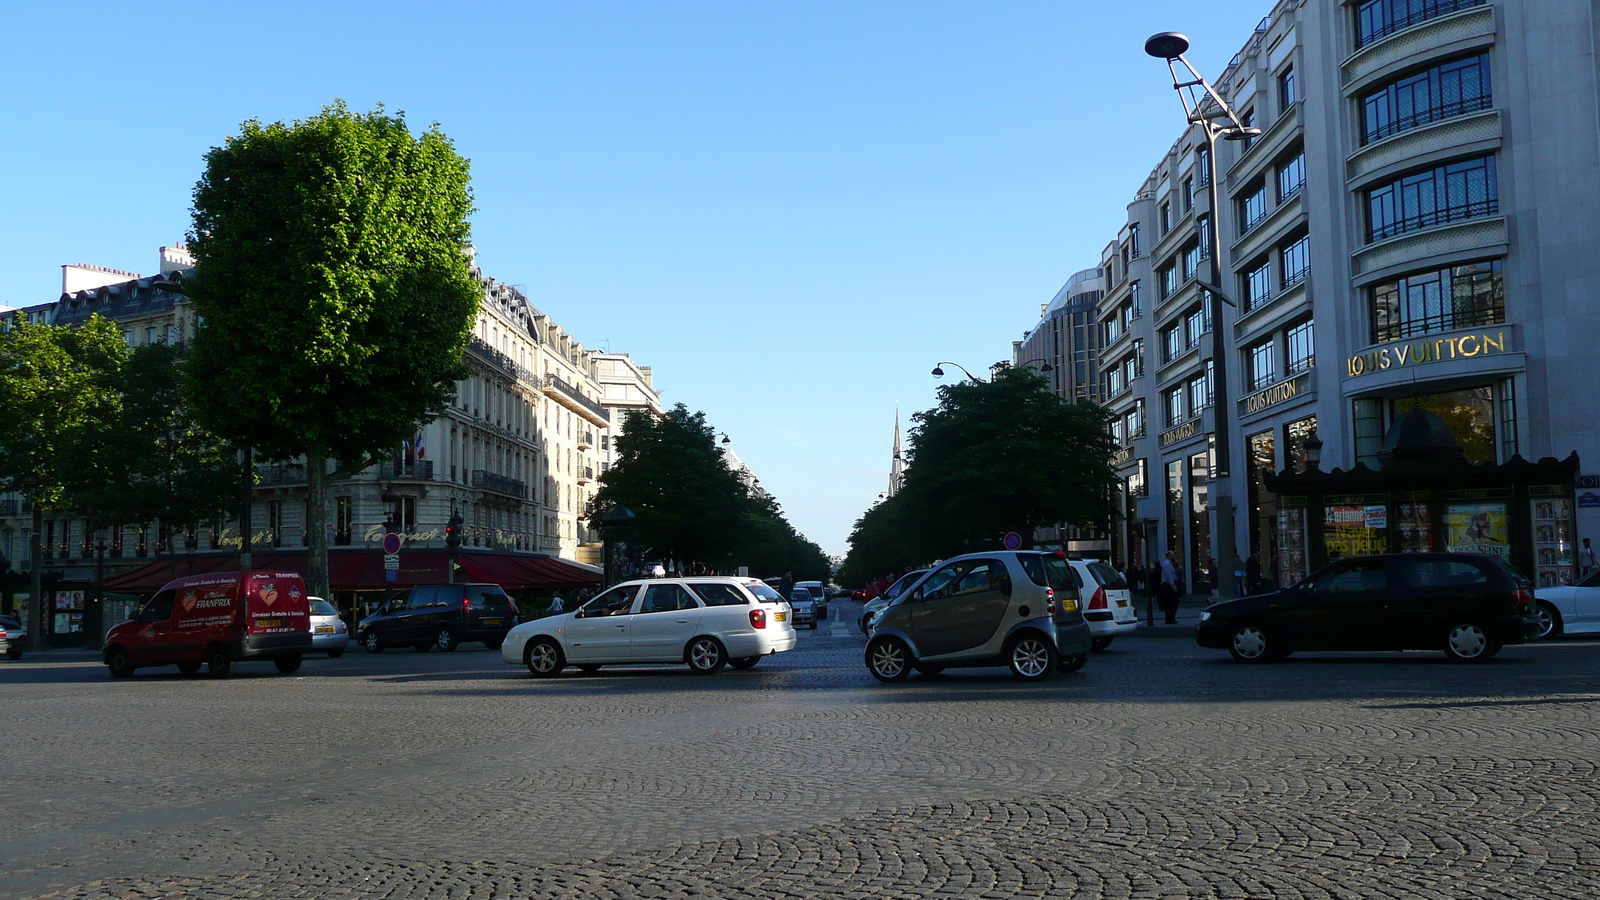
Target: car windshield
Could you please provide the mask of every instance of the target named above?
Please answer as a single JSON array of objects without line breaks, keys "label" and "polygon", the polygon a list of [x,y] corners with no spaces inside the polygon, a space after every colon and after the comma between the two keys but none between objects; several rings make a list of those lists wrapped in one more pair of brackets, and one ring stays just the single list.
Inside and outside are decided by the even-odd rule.
[{"label": "car windshield", "polygon": [[810,593],[813,598],[819,599],[824,598],[825,594],[824,588],[820,586],[807,586],[806,590]]},{"label": "car windshield", "polygon": [[764,583],[758,582],[745,584],[746,589],[764,602],[783,602],[783,598],[771,587]]},{"label": "car windshield", "polygon": [[812,604],[814,601],[810,593],[804,589],[797,589],[792,592],[790,600],[791,604]]},{"label": "car windshield", "polygon": [[330,603],[325,600],[313,598],[310,602],[310,614],[316,616],[337,616],[339,611]]},{"label": "car windshield", "polygon": [[1126,589],[1127,585],[1121,573],[1114,568],[1102,562],[1091,562],[1086,565],[1089,571],[1101,587],[1112,590]]}]

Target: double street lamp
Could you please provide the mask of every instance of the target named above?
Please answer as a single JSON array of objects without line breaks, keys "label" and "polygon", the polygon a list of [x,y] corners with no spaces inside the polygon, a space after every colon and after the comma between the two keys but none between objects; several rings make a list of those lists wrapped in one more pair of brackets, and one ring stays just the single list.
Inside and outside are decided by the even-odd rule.
[{"label": "double street lamp", "polygon": [[1200,283],[1210,304],[1212,380],[1212,436],[1213,472],[1207,491],[1213,511],[1210,554],[1216,561],[1219,598],[1230,598],[1237,595],[1234,574],[1235,561],[1239,556],[1236,546],[1230,472],[1229,401],[1227,386],[1227,349],[1222,304],[1232,305],[1221,286],[1220,260],[1217,140],[1247,141],[1260,136],[1262,130],[1245,124],[1222,96],[1201,76],[1184,55],[1191,45],[1186,36],[1172,31],[1151,36],[1144,44],[1145,53],[1167,63],[1188,122],[1203,130],[1207,154],[1207,194],[1209,210],[1200,242],[1209,249],[1208,282]]}]

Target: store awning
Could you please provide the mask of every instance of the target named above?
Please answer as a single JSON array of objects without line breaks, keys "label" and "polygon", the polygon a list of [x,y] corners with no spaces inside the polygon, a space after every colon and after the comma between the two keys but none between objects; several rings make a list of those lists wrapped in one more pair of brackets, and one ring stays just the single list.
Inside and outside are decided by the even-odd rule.
[{"label": "store awning", "polygon": [[494,583],[509,588],[555,588],[600,584],[602,572],[594,567],[557,558],[536,556],[461,553],[458,558],[458,565],[473,579]]},{"label": "store awning", "polygon": [[[594,567],[545,555],[464,551],[457,553],[457,563],[471,579],[489,582],[516,589],[557,588],[600,584],[602,572]],[[329,553],[329,582],[335,591],[400,589],[414,585],[447,581],[449,551],[438,549],[402,551],[396,580],[390,582],[385,576],[383,553],[376,550],[340,550]],[[237,553],[183,555],[156,559],[136,569],[105,579],[106,590],[134,593],[153,593],[176,577],[234,570],[239,566]],[[299,572],[303,577],[307,571],[307,553],[301,551],[256,553],[251,556],[254,569]]]}]

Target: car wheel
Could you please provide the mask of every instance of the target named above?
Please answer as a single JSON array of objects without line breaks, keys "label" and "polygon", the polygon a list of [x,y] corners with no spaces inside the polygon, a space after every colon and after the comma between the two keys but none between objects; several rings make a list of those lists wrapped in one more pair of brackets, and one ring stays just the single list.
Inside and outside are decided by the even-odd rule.
[{"label": "car wheel", "polygon": [[913,667],[916,671],[925,676],[935,676],[940,674],[945,670],[946,666],[921,663],[914,663]]},{"label": "car wheel", "polygon": [[121,647],[113,647],[111,651],[107,656],[107,664],[110,674],[117,678],[127,678],[131,676],[136,668],[125,650]]},{"label": "car wheel", "polygon": [[558,675],[565,667],[564,655],[556,642],[548,638],[542,638],[531,643],[525,653],[525,662],[531,673],[536,677],[552,677]]},{"label": "car wheel", "polygon": [[303,659],[301,654],[295,654],[291,656],[279,657],[274,660],[275,666],[280,673],[287,674],[293,673],[299,669],[302,663]]},{"label": "car wheel", "polygon": [[499,639],[485,640],[484,643],[487,649],[494,650],[498,650],[502,648],[504,638]]},{"label": "car wheel", "polygon": [[364,636],[362,645],[366,652],[375,654],[383,652],[384,646],[382,639],[376,632],[370,631]]},{"label": "car wheel", "polygon": [[576,668],[585,673],[592,673],[597,672],[602,668],[602,664],[579,664]]},{"label": "car wheel", "polygon": [[419,642],[412,645],[415,652],[424,653],[432,649],[433,645],[429,642]]},{"label": "car wheel", "polygon": [[1241,662],[1256,663],[1270,661],[1279,657],[1268,632],[1261,625],[1254,623],[1246,623],[1236,628],[1231,636],[1228,649],[1234,659]]},{"label": "car wheel", "polygon": [[451,652],[458,646],[459,640],[454,631],[447,627],[443,627],[437,633],[435,637],[434,644],[441,652]]},{"label": "car wheel", "polygon": [[185,662],[177,664],[177,668],[180,673],[185,676],[191,676],[197,674],[202,666],[202,662]]},{"label": "car wheel", "polygon": [[719,641],[710,637],[700,637],[690,642],[685,652],[685,658],[694,674],[713,675],[720,671],[727,663],[726,652]]},{"label": "car wheel", "polygon": [[1464,663],[1484,661],[1493,656],[1500,649],[1479,624],[1467,622],[1455,625],[1447,632],[1444,644],[1444,652],[1450,660]]},{"label": "car wheel", "polygon": [[229,657],[225,648],[220,646],[216,646],[209,650],[207,656],[207,662],[208,674],[214,678],[227,678],[231,673],[233,662]]},{"label": "car wheel", "polygon": [[14,661],[22,659],[23,655],[23,650],[20,648],[8,648],[7,655],[9,659]]},{"label": "car wheel", "polygon": [[1039,680],[1047,677],[1054,673],[1059,662],[1057,652],[1048,639],[1038,634],[1025,634],[1013,642],[1007,655],[1010,668],[1016,677],[1026,680]]},{"label": "car wheel", "polygon": [[873,676],[882,682],[896,682],[905,679],[910,673],[913,661],[908,647],[899,639],[892,637],[878,637],[869,642],[865,652],[866,665]]},{"label": "car wheel", "polygon": [[728,663],[734,668],[740,670],[747,670],[756,666],[761,660],[761,656],[750,656],[731,659]]},{"label": "car wheel", "polygon": [[1107,636],[1105,637],[1096,637],[1092,639],[1092,650],[1097,651],[1101,651],[1111,646],[1115,636]]},{"label": "car wheel", "polygon": [[809,629],[814,631],[818,628],[818,623],[814,620],[809,623]]},{"label": "car wheel", "polygon": [[1083,668],[1089,658],[1086,652],[1062,657],[1057,667],[1057,671],[1065,673],[1077,672]]},{"label": "car wheel", "polygon": [[1559,613],[1554,606],[1541,600],[1536,606],[1535,611],[1540,630],[1537,638],[1542,639],[1558,636],[1563,633],[1563,624]]},{"label": "car wheel", "polygon": [[345,649],[341,648],[336,650],[331,650],[327,652],[328,658],[333,659],[340,658],[345,653]]}]

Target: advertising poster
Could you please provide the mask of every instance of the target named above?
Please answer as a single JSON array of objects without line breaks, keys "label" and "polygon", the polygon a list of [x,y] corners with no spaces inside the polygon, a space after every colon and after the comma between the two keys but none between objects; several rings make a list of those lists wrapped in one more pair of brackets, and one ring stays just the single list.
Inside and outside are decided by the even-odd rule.
[{"label": "advertising poster", "polygon": [[1573,580],[1574,554],[1572,505],[1566,498],[1536,498],[1530,502],[1534,535],[1536,582],[1538,587],[1553,587],[1571,584]]},{"label": "advertising poster", "polygon": [[1429,502],[1407,502],[1399,503],[1397,507],[1399,552],[1435,552],[1437,548],[1437,535]]},{"label": "advertising poster", "polygon": [[1307,574],[1306,555],[1305,508],[1286,507],[1279,510],[1278,517],[1279,547],[1276,574],[1280,585],[1288,585],[1297,582]]},{"label": "advertising poster", "polygon": [[1382,516],[1369,516],[1368,505],[1333,505],[1325,507],[1324,540],[1329,559],[1368,555],[1387,552],[1387,520],[1386,513]]},{"label": "advertising poster", "polygon": [[1509,529],[1507,503],[1501,502],[1474,502],[1470,503],[1451,503],[1447,505],[1445,517],[1446,533],[1446,551],[1454,553],[1475,553],[1495,556],[1509,561]]}]

